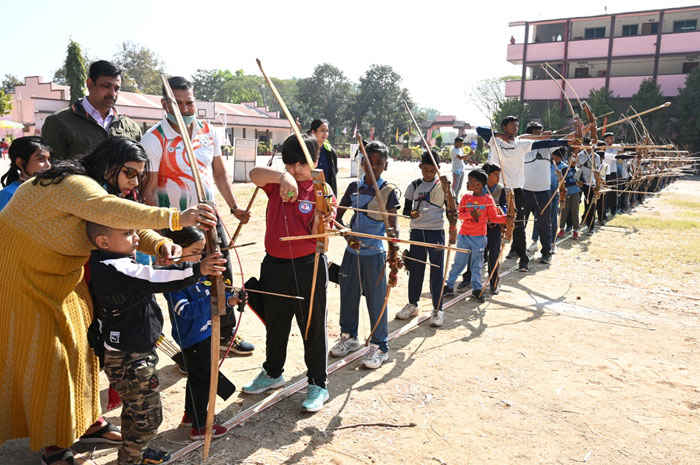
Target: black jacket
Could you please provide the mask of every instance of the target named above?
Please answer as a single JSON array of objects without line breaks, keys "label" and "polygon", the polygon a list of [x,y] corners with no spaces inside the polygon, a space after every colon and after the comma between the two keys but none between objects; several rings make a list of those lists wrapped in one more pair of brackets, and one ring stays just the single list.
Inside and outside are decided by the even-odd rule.
[{"label": "black jacket", "polygon": [[335,196],[337,196],[337,180],[336,178],[338,170],[338,164],[336,150],[332,147],[329,151],[325,146],[321,146],[320,150],[319,159],[321,154],[325,154],[328,161],[329,167],[326,169],[324,169],[324,174],[326,183],[330,186]]},{"label": "black jacket", "polygon": [[192,285],[200,278],[199,264],[158,269],[136,263],[132,257],[99,250],[92,252],[89,263],[90,273],[90,289],[94,304],[95,322],[101,327],[99,332],[105,343],[116,350],[141,353],[153,350],[155,343],[162,332],[163,318],[162,312],[154,297],[154,293],[169,292],[179,290]]}]

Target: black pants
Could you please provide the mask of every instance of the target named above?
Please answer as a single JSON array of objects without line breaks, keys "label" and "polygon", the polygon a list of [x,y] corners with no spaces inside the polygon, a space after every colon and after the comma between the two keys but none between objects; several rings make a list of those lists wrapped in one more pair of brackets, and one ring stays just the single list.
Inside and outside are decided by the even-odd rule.
[{"label": "black pants", "polygon": [[542,247],[542,254],[545,258],[551,255],[552,235],[550,204],[542,213],[542,209],[546,204],[550,196],[550,191],[530,191],[524,190],[525,210],[524,218],[527,220],[532,212],[535,221],[534,226],[537,230]]},{"label": "black pants", "polygon": [[[232,335],[236,325],[236,317],[234,311],[229,311],[224,315],[220,315],[221,327],[221,339],[227,341]],[[226,269],[223,274],[224,282],[228,281],[227,286],[232,284],[240,286],[240,283],[234,283],[233,278],[233,265],[231,259],[232,258],[229,249],[221,252],[224,258],[227,260]],[[219,244],[222,249],[227,247],[229,245],[230,239],[223,226],[222,220],[219,218],[216,228],[219,239]]]},{"label": "black pants", "polygon": [[210,382],[210,375],[211,337],[182,350],[188,373],[186,387],[185,412],[192,420],[194,428],[199,429],[204,428],[207,414],[208,397]]},{"label": "black pants", "polygon": [[[424,247],[411,244],[409,253],[411,257],[425,262],[429,256],[430,263],[440,266],[439,268],[430,266],[430,288],[433,306],[434,310],[438,308],[443,277],[443,272],[444,250],[435,248]],[[417,305],[422,290],[426,264],[408,260],[404,263],[409,272],[409,302],[415,305]],[[444,230],[435,230],[411,229],[410,234],[410,240],[445,245],[445,235]]]},{"label": "black pants", "polygon": [[584,214],[583,218],[585,218],[584,226],[588,226],[589,229],[592,229],[595,223],[596,212],[596,208],[593,204],[594,192],[593,186],[583,185],[581,189],[584,196]]},{"label": "black pants", "polygon": [[308,339],[303,340],[307,319],[312,280],[314,255],[310,255],[294,259],[281,259],[266,255],[262,263],[260,276],[261,288],[267,291],[305,297],[304,301],[264,295],[263,304],[266,317],[266,359],[263,366],[269,376],[275,378],[282,375],[286,358],[288,341],[291,328],[292,319],[296,318],[302,337],[308,382],[325,388],[327,375],[327,343],[326,324],[327,316],[326,301],[327,279],[327,260],[325,255],[321,254],[319,260],[314,303]]},{"label": "black pants", "polygon": [[526,265],[530,262],[527,253],[525,234],[525,222],[526,214],[525,216],[526,205],[524,197],[524,192],[522,188],[513,189],[515,205],[516,205],[516,217],[513,232],[511,251],[518,255],[519,259],[520,265]]},{"label": "black pants", "polygon": [[[605,203],[609,212],[612,217],[617,213],[618,203],[618,192],[613,191],[605,193]],[[620,189],[616,173],[614,174],[610,174],[606,176],[606,181],[608,188],[612,189],[616,191]]]}]

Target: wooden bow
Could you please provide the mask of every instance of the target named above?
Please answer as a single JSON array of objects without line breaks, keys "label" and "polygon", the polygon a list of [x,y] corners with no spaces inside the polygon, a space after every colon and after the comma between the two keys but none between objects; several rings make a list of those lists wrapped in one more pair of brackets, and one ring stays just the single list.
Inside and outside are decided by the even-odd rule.
[{"label": "wooden bow", "polygon": [[[264,71],[261,61],[256,59],[259,68],[268,86],[272,92],[286,117],[299,143],[307,163],[311,170],[312,179],[315,195],[315,205],[316,213],[315,230],[311,232],[318,234],[324,234],[326,230],[324,218],[331,214],[331,210],[326,193],[326,188],[325,177],[323,171],[315,168],[315,164],[309,152],[303,137],[296,122],[292,116],[279,92],[274,84]],[[326,252],[328,245],[328,241],[327,237],[319,237],[316,242],[316,249],[314,253],[314,259],[312,280],[307,319],[304,334],[304,339],[307,340],[313,311],[313,306],[315,298],[319,260],[321,254]]]},{"label": "wooden bow", "polygon": [[[218,380],[218,372],[220,344],[220,316],[226,313],[226,301],[225,286],[223,276],[210,276],[214,284],[211,288],[210,294],[211,304],[211,340],[210,381],[204,443],[202,458],[203,462],[208,459],[212,436]],[[196,190],[198,202],[207,204],[208,200],[197,168],[198,164],[193,148],[188,129],[184,122],[172,90],[166,77],[161,74],[161,79],[166,96],[171,106],[172,113],[175,117],[177,127],[183,141],[187,158],[192,171],[192,175]],[[219,239],[216,228],[211,228],[206,231],[206,250],[208,255],[219,253]]]}]

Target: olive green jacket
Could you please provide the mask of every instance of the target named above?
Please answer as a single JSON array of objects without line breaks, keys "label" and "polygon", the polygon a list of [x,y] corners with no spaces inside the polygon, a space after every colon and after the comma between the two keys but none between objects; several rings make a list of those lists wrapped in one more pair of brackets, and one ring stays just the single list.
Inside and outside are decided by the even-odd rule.
[{"label": "olive green jacket", "polygon": [[129,118],[115,113],[114,117],[107,131],[94,120],[85,110],[80,99],[74,104],[47,117],[41,130],[41,135],[52,150],[52,158],[59,160],[70,159],[80,159],[87,155],[101,142],[111,136],[121,136],[140,141],[142,133],[138,124]]}]

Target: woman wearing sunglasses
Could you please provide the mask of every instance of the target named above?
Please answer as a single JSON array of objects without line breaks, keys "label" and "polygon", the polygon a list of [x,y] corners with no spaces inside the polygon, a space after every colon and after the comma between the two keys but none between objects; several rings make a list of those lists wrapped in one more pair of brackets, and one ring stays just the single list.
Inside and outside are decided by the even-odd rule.
[{"label": "woman wearing sunglasses", "polygon": [[137,197],[141,173],[145,172],[147,157],[140,143],[124,138],[110,138],[101,143],[91,154],[79,161],[60,162],[19,187],[12,200],[0,214],[0,236],[4,239],[0,252],[0,275],[7,278],[0,281],[0,348],[3,360],[0,370],[0,411],[0,443],[13,438],[29,437],[32,450],[42,449],[42,464],[94,463],[73,456],[69,446],[82,434],[121,437],[100,416],[98,361],[87,340],[87,329],[92,319],[91,299],[83,277],[83,267],[94,247],[87,237],[86,222],[90,221],[113,228],[139,230],[141,250],[167,259],[179,253],[179,247],[148,228],[177,230],[185,226],[213,227],[217,220],[210,207],[202,205],[180,212],[175,209],[150,207],[120,197]]}]

